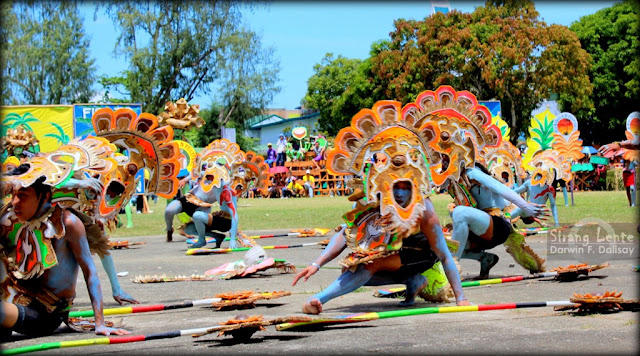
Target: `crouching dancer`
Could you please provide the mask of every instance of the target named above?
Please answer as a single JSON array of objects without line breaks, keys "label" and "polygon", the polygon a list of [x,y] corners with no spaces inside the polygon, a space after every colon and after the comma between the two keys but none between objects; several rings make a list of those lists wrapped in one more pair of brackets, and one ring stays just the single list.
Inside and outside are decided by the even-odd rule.
[{"label": "crouching dancer", "polygon": [[[346,269],[329,287],[311,297],[304,305],[302,309],[304,313],[315,314],[322,312],[322,305],[332,299],[355,290],[362,286],[375,286],[391,284],[406,284],[406,297],[404,301],[400,302],[399,306],[412,306],[418,293],[426,287],[428,280],[422,273],[429,269],[438,261],[442,261],[446,276],[451,283],[456,299],[457,305],[471,305],[463,295],[459,274],[448,248],[436,215],[428,197],[426,201],[427,208],[423,216],[420,220],[420,231],[404,239],[401,247],[398,253],[382,258],[374,259],[372,263],[359,265],[354,271]],[[300,278],[306,280],[317,272],[319,268],[337,257],[347,246],[345,238],[346,225],[343,225],[341,230],[333,236],[322,254],[310,265],[296,275],[292,285],[295,285]],[[398,185],[394,192],[394,196],[404,207],[410,200],[410,184],[404,183]],[[364,228],[379,235],[382,233],[380,226],[371,223]]]},{"label": "crouching dancer", "polygon": [[294,286],[301,277],[305,281],[323,265],[336,257],[348,246],[354,251],[339,262],[346,270],[327,288],[311,297],[303,306],[303,313],[316,314],[322,312],[323,306],[327,301],[353,291],[362,286],[403,283],[407,285],[406,299],[400,306],[413,305],[416,295],[429,283],[421,273],[432,267],[437,261],[441,261],[456,298],[457,305],[471,305],[463,294],[459,274],[446,242],[429,196],[432,190],[428,167],[434,153],[428,142],[434,137],[416,116],[422,116],[420,112],[416,112],[414,102],[401,110],[400,103],[393,101],[380,101],[375,104],[372,110],[363,109],[353,118],[351,126],[341,130],[336,139],[335,148],[328,153],[327,168],[331,175],[353,174],[364,179],[350,179],[350,185],[356,192],[348,199],[359,202],[354,209],[343,216],[346,223],[339,233],[335,235],[321,256],[314,262],[297,274],[293,281]]},{"label": "crouching dancer", "polygon": [[[130,333],[125,330],[106,327],[104,321],[102,292],[87,240],[83,223],[76,215],[51,203],[51,187],[45,177],[24,176],[18,183],[21,187],[14,190],[11,203],[0,211],[0,242],[2,266],[5,269],[1,283],[2,297],[0,319],[3,339],[8,338],[12,331],[31,336],[39,336],[53,333],[62,322],[68,323],[68,313],[76,293],[76,285],[78,269],[82,269],[95,317],[95,333],[103,335],[124,335]],[[8,176],[3,177],[5,185],[11,179],[11,171]]]}]

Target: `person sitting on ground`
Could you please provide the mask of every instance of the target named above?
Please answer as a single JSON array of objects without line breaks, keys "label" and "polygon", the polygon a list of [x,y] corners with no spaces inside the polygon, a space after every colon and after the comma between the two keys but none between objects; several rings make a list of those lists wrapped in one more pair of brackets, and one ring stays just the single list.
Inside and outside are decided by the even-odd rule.
[{"label": "person sitting on ground", "polygon": [[304,176],[303,177],[303,183],[304,187],[308,193],[309,198],[314,198],[315,179],[313,175],[311,175],[311,170],[307,169]]},{"label": "person sitting on ground", "polygon": [[297,181],[296,177],[292,176],[290,181],[287,186],[283,187],[282,189],[282,193],[281,198],[285,199],[289,197],[296,196],[298,196],[304,193],[304,188]]},{"label": "person sitting on ground", "polygon": [[267,148],[266,158],[265,162],[270,166],[268,167],[273,167],[277,159],[277,155],[276,151],[272,148],[272,144],[270,143],[267,144],[268,150]]},{"label": "person sitting on ground", "polygon": [[247,198],[254,198],[256,194],[260,194],[257,187],[255,185],[256,181],[256,177],[252,177],[248,184]]},{"label": "person sitting on ground", "polygon": [[[344,128],[338,133],[335,145],[327,155],[327,169],[333,175],[353,175],[363,177],[357,180],[353,179],[349,182],[355,191],[349,200],[357,203],[352,210],[342,215],[345,222],[340,232],[334,236],[319,258],[295,276],[292,285],[317,273],[320,267],[338,256],[347,246],[353,251],[338,263],[346,268],[336,280],[320,292],[310,297],[302,306],[302,312],[309,314],[320,314],[329,300],[354,291],[363,286],[402,283],[407,285],[406,298],[401,307],[415,304],[415,297],[429,285],[430,281],[422,274],[440,261],[459,306],[470,305],[463,292],[459,274],[429,196],[432,189],[430,163],[434,153],[427,136],[410,123],[425,123],[419,116],[423,111],[411,112],[411,121],[392,111],[400,107],[400,103],[379,102],[373,108],[381,108],[384,104],[385,110],[362,110],[351,119],[351,126]],[[378,116],[384,111],[384,118]]]},{"label": "person sitting on ground", "polygon": [[[45,184],[47,178],[41,177],[29,185],[15,190],[10,205],[3,208],[0,214],[4,223],[0,225],[0,265],[5,271],[0,271],[2,288],[7,294],[3,292],[0,313],[0,322],[3,339],[10,337],[12,331],[31,336],[51,335],[63,321],[69,325],[68,314],[76,294],[78,270],[82,269],[95,317],[95,333],[99,335],[125,335],[130,333],[126,330],[107,327],[104,322],[102,290],[96,268],[92,258],[83,223],[74,213],[51,203],[52,195],[52,186]],[[39,249],[29,248],[40,245]]]}]

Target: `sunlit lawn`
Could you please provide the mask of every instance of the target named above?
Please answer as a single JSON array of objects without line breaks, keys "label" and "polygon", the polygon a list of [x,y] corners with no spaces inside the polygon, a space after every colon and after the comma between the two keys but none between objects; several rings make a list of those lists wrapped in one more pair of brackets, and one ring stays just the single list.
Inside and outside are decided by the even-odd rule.
[{"label": "sunlit lawn", "polygon": [[[238,211],[239,217],[239,228],[246,231],[259,230],[305,228],[333,228],[342,223],[342,215],[349,210],[352,204],[344,197],[316,197],[312,199],[306,198],[272,199],[240,199]],[[611,223],[630,223],[637,222],[638,209],[629,207],[625,192],[621,191],[599,191],[597,192],[578,192],[574,194],[575,206],[565,207],[561,191],[557,194],[558,214],[561,223],[575,223],[586,217],[597,217]],[[159,199],[156,205],[151,201],[150,206],[153,213],[147,214],[136,214],[134,209],[133,219],[134,227],[130,229],[120,228],[111,232],[111,236],[119,237],[159,235],[165,235],[164,210],[167,200]],[[431,197],[442,225],[451,222],[446,207],[452,200],[448,194],[441,194]],[[175,219],[174,226],[179,226],[179,221]],[[126,222],[124,213],[120,218]]]}]

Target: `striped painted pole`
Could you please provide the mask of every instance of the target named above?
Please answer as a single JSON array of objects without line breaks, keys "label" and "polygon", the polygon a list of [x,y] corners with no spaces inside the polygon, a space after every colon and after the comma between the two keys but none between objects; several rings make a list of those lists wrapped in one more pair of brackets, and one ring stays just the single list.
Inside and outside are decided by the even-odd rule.
[{"label": "striped painted pole", "polygon": [[44,343],[3,350],[0,353],[2,355],[13,355],[54,349],[86,346],[129,343],[152,340],[172,338],[184,336],[190,336],[194,334],[204,333],[213,328],[221,326],[216,324],[215,326],[166,332],[146,335],[134,335],[106,337],[87,339],[64,341]]},{"label": "striped painted pole", "polygon": [[[280,331],[308,325],[322,325],[352,323],[381,319],[427,314],[447,313],[481,311],[557,306],[567,307],[572,306],[578,306],[578,304],[567,301],[549,301],[545,302],[531,302],[468,306],[436,307],[422,308],[380,312],[362,313],[330,318],[320,318],[309,322],[289,323],[276,324],[276,330]],[[161,339],[172,338],[197,334],[209,333],[225,326],[216,325],[209,327],[181,330],[145,335],[138,335],[107,337],[44,343],[4,350],[0,351],[1,355],[14,355],[32,352],[63,348],[98,345],[119,344]]]},{"label": "striped painted pole", "polygon": [[544,302],[532,302],[512,303],[481,305],[419,308],[379,312],[363,313],[347,315],[334,318],[320,319],[308,322],[290,323],[285,323],[276,325],[276,330],[281,331],[304,326],[313,325],[323,325],[349,323],[369,321],[374,320],[417,315],[430,314],[450,313],[514,309],[556,306],[577,306],[578,304],[567,301],[548,301]]},{"label": "striped painted pole", "polygon": [[[251,247],[240,247],[242,248],[228,249],[230,248],[225,249],[221,248],[216,249],[212,248],[191,248],[187,250],[186,255],[197,255],[218,254],[243,251],[248,251]],[[321,244],[319,242],[315,242],[313,243],[307,243],[291,245],[283,245],[265,246],[261,246],[264,250],[273,249],[279,249],[294,248],[312,246]]]},{"label": "striped painted pole", "polygon": [[[473,281],[466,281],[460,283],[463,288],[468,287],[480,286],[485,285],[498,284],[521,281],[524,280],[554,277],[558,275],[558,272],[548,272],[538,273],[531,275],[523,276],[523,275],[499,278],[481,280]],[[381,289],[377,290],[376,294],[381,297],[384,297],[396,294],[403,293],[406,289],[403,287],[397,287],[399,288]]]},{"label": "striped painted pole", "polygon": [[[299,233],[287,233],[285,234],[261,235],[252,236],[248,236],[249,238],[254,239],[272,238],[279,237],[296,237],[302,235]],[[195,243],[199,239],[195,238],[190,238],[186,240],[186,244],[191,244]],[[206,241],[207,243],[211,243],[216,241],[215,238],[211,237],[206,237]],[[230,237],[226,237],[223,241],[230,241]]]},{"label": "striped painted pole", "polygon": [[[197,300],[176,304],[166,305],[162,304],[141,306],[135,305],[125,307],[109,308],[103,310],[103,316],[128,314],[149,312],[178,309],[187,308],[196,306],[209,305],[212,303],[221,301],[221,298],[209,298],[207,299]],[[83,311],[72,311],[69,313],[69,317],[93,317],[94,313],[93,310],[85,310]]]},{"label": "striped painted pole", "polygon": [[[248,236],[249,238],[254,239],[268,238],[281,237],[297,237],[303,235],[303,233],[299,232],[290,232],[288,233],[275,234],[265,235],[260,235]],[[304,235],[309,237],[316,236],[323,236],[333,229],[325,228],[314,228],[314,235],[305,234]],[[197,238],[190,238],[185,241],[189,244],[197,243]],[[215,238],[211,237],[206,237],[206,242],[208,243],[215,242]],[[230,241],[230,237],[226,237],[223,241]]]}]

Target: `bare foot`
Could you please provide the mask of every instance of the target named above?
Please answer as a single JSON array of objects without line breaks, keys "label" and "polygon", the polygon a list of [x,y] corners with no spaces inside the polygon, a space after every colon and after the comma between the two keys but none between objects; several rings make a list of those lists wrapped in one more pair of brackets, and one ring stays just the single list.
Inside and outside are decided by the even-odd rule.
[{"label": "bare foot", "polygon": [[322,312],[322,304],[319,300],[315,299],[313,299],[309,302],[304,304],[302,308],[302,312],[306,314],[312,314],[316,315]]},{"label": "bare foot", "polygon": [[415,304],[415,299],[419,292],[425,288],[428,283],[427,278],[420,274],[415,276],[407,283],[406,294],[405,300],[397,304],[402,307],[411,306]]}]

